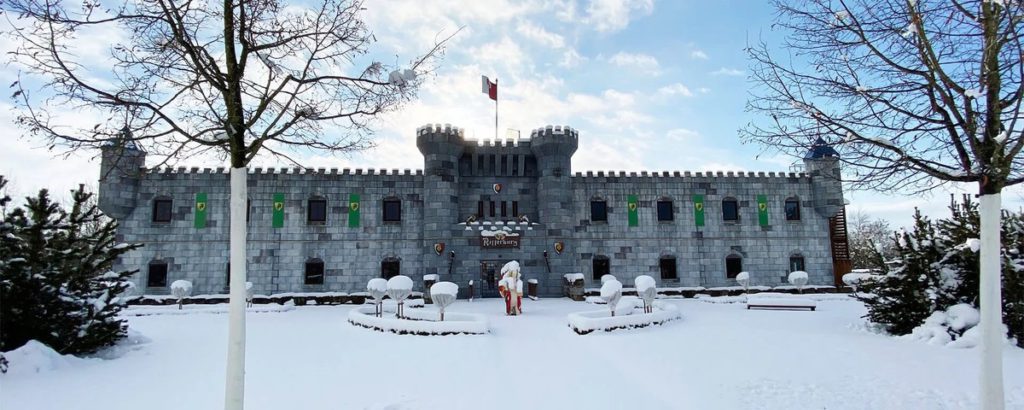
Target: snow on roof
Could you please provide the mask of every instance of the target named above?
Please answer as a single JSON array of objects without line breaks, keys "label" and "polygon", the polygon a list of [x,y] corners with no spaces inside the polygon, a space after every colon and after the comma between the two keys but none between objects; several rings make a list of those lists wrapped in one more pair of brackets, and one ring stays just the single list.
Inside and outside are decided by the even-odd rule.
[{"label": "snow on roof", "polygon": [[577,280],[584,280],[585,278],[584,274],[582,273],[570,273],[568,274],[564,274],[563,276],[567,281],[572,282],[576,281]]},{"label": "snow on roof", "polygon": [[507,263],[502,267],[501,272],[502,276],[508,272],[513,271],[521,271],[519,263],[514,260]]},{"label": "snow on roof", "polygon": [[368,291],[375,291],[373,290],[384,292],[387,290],[388,284],[388,280],[381,278],[373,278],[368,281],[367,288]]},{"label": "snow on roof", "polygon": [[635,287],[638,292],[642,292],[648,289],[656,287],[656,283],[654,279],[650,276],[646,275],[641,275],[634,278],[634,283]]},{"label": "snow on roof", "polygon": [[413,286],[413,281],[409,277],[402,275],[397,275],[387,280],[387,288],[391,289],[412,290]]},{"label": "snow on roof", "polygon": [[431,295],[437,295],[442,294],[454,296],[457,296],[458,292],[458,288],[457,284],[450,282],[439,282],[432,285],[430,289]]}]

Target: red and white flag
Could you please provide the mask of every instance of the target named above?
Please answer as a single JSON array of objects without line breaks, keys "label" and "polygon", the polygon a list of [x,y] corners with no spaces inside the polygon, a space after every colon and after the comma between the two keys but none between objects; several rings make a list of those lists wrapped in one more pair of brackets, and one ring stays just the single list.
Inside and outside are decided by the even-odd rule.
[{"label": "red and white flag", "polygon": [[497,86],[497,82],[491,82],[487,76],[482,76],[482,92],[489,95],[490,99],[497,101],[498,95]]}]

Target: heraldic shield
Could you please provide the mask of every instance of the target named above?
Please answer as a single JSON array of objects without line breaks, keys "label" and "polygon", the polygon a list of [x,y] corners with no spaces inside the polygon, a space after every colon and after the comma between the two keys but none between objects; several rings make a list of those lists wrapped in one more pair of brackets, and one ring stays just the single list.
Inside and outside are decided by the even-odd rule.
[{"label": "heraldic shield", "polygon": [[443,242],[439,242],[434,244],[434,250],[437,255],[439,255],[444,252],[445,247],[445,243]]}]

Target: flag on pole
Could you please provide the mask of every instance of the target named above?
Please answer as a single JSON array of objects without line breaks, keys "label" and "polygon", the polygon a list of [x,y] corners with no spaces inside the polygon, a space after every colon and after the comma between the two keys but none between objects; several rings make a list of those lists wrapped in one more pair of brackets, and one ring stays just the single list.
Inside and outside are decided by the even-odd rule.
[{"label": "flag on pole", "polygon": [[489,98],[496,101],[498,97],[497,82],[491,82],[487,76],[482,76],[482,92],[489,95]]}]

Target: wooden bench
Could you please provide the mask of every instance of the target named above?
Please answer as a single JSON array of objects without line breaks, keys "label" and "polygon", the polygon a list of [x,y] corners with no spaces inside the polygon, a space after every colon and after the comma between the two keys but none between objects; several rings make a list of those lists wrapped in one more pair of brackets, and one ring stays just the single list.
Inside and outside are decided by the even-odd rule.
[{"label": "wooden bench", "polygon": [[808,309],[812,311],[816,311],[816,302],[810,299],[802,298],[750,298],[747,303],[747,310],[754,308],[763,309]]}]

